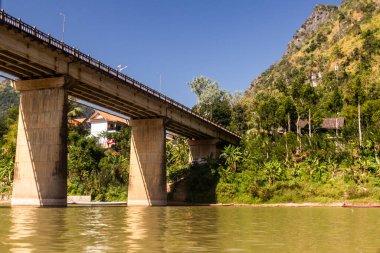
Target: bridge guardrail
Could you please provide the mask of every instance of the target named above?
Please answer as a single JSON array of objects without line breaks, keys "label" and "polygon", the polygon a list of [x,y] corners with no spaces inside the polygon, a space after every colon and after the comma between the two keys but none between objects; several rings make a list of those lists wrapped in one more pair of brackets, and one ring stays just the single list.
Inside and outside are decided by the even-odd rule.
[{"label": "bridge guardrail", "polygon": [[22,31],[58,49],[63,51],[68,54],[92,66],[117,78],[127,84],[133,86],[146,92],[151,95],[172,105],[196,117],[237,137],[240,138],[239,135],[193,112],[190,108],[159,92],[119,71],[114,69],[98,60],[96,60],[89,55],[85,54],[78,49],[74,48],[55,38],[50,35],[43,32],[39,30],[34,26],[32,26],[10,15],[2,9],[0,11],[0,21],[4,23]]}]

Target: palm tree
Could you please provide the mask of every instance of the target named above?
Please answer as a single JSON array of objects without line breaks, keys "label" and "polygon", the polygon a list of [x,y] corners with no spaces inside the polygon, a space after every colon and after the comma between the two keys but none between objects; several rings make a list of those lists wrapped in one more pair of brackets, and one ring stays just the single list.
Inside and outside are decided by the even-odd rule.
[{"label": "palm tree", "polygon": [[236,172],[237,170],[237,165],[240,161],[242,158],[242,153],[240,147],[236,147],[231,145],[228,145],[224,150],[220,156],[221,159],[222,157],[225,161],[225,165],[229,167],[232,172]]}]

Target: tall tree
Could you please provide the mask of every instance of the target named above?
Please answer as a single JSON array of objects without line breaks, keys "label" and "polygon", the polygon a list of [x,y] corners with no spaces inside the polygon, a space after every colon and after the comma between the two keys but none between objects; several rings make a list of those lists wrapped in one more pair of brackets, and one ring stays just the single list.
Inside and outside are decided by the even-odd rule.
[{"label": "tall tree", "polygon": [[297,130],[297,134],[298,150],[296,151],[301,151],[302,149],[301,129],[300,124],[301,116],[304,110],[304,103],[302,93],[302,88],[306,81],[306,77],[304,73],[303,69],[293,69],[291,73],[290,79],[291,87],[291,96],[293,100],[296,107],[297,115],[297,124],[296,122]]},{"label": "tall tree", "polygon": [[353,88],[352,92],[353,96],[353,101],[356,105],[357,103],[358,117],[358,125],[359,143],[360,148],[362,145],[362,136],[361,117],[361,105],[365,100],[365,92],[362,86],[362,82],[359,74],[353,81]]},{"label": "tall tree", "polygon": [[279,105],[277,101],[274,97],[270,96],[271,97],[264,98],[259,104],[257,109],[257,113],[259,114],[260,119],[261,127],[266,130],[269,131],[274,128],[278,127],[278,120],[276,116],[276,113],[279,108]]},{"label": "tall tree", "polygon": [[311,109],[317,104],[318,100],[318,96],[314,87],[313,87],[309,84],[310,85],[305,85],[302,90],[302,98],[308,111],[308,117],[309,135],[309,141],[312,136],[312,132],[311,113]]},{"label": "tall tree", "polygon": [[198,98],[196,105],[193,108],[194,111],[207,118],[213,121],[226,127],[228,126],[231,120],[231,106],[230,102],[231,96],[227,91],[220,89],[218,83],[207,78],[203,76],[201,76],[193,79],[188,85]]}]

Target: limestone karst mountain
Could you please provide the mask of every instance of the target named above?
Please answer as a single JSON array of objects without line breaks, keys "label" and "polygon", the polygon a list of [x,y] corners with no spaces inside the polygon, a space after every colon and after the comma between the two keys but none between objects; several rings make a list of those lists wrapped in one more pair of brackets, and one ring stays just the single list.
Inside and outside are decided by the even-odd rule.
[{"label": "limestone karst mountain", "polygon": [[283,92],[285,87],[290,88],[297,78],[302,78],[302,83],[322,87],[331,86],[331,82],[338,79],[338,85],[342,93],[346,92],[344,85],[354,76],[360,75],[364,78],[364,82],[372,86],[379,84],[380,76],[380,57],[379,53],[380,47],[380,0],[345,0],[338,6],[317,5],[310,16],[295,34],[282,58],[270,67],[252,82],[245,96],[250,96],[262,91]]}]

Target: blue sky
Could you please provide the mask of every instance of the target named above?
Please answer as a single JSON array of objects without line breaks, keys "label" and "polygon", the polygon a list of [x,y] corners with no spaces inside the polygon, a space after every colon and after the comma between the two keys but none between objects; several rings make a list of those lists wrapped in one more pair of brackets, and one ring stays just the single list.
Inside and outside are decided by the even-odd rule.
[{"label": "blue sky", "polygon": [[[73,46],[115,68],[119,64],[129,66],[123,72],[161,92],[190,107],[195,104],[196,98],[186,84],[194,77],[203,75],[219,82],[220,87],[231,92],[246,90],[253,79],[281,57],[293,35],[311,13],[316,4],[339,4],[341,0],[110,0],[106,1],[94,0],[0,0],[5,11],[58,38],[62,38],[62,17],[58,13],[64,13],[67,17],[65,28],[65,42]],[[160,87],[160,74],[163,79]]]}]

